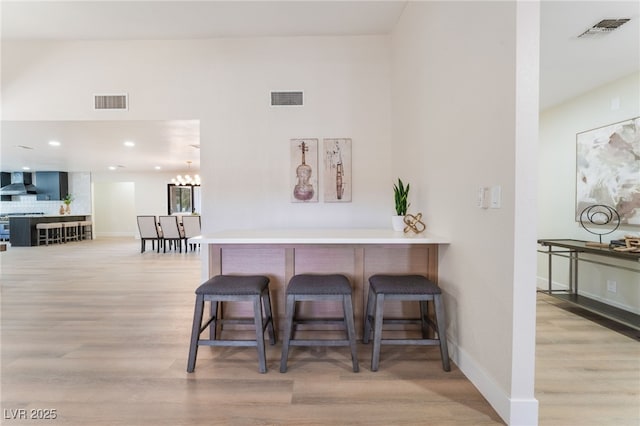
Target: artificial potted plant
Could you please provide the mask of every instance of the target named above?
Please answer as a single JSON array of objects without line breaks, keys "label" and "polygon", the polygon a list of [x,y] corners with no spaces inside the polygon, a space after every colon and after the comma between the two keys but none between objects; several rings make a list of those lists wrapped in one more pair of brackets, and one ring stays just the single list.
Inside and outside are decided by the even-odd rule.
[{"label": "artificial potted plant", "polygon": [[73,200],[73,197],[71,193],[68,193],[63,199],[63,201],[66,206],[66,214],[70,214],[71,213],[70,209],[70,205]]},{"label": "artificial potted plant", "polygon": [[409,206],[408,200],[408,196],[410,188],[410,184],[407,182],[406,187],[399,177],[398,182],[393,184],[394,192],[394,196],[396,216],[392,216],[392,226],[395,231],[400,231],[404,230],[404,218],[407,213],[407,209]]}]

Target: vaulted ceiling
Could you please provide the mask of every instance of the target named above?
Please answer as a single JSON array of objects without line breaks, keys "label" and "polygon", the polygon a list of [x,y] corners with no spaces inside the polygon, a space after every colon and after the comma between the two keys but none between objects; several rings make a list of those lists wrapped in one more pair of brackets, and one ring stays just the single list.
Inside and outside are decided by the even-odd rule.
[{"label": "vaulted ceiling", "polygon": [[[2,40],[194,39],[225,37],[390,34],[408,2],[402,1],[161,1],[152,2],[130,1],[37,2],[4,0],[2,4]],[[544,109],[627,75],[640,70],[640,1],[541,1],[540,107]],[[41,168],[45,160],[53,161],[58,154],[68,159],[83,146],[93,156],[111,143],[101,138],[90,138],[95,142],[88,148],[82,139],[88,132],[118,142],[117,150],[111,146],[111,152],[122,150],[121,144],[128,136],[118,133],[117,128],[127,129],[127,134],[147,134],[155,140],[152,153],[139,143],[135,148],[146,160],[129,171],[149,170],[158,165],[164,170],[185,170],[186,161],[193,161],[194,168],[199,168],[199,125],[193,121],[170,122],[129,122],[107,129],[104,122],[3,122],[2,168],[18,169],[23,158],[34,155],[26,149],[6,146],[6,140],[18,140],[21,135],[36,138],[46,145],[54,129],[66,136],[65,147],[56,151],[47,147],[40,162],[31,167]],[[632,19],[617,30],[605,35],[578,38],[580,34],[603,19],[626,18]],[[72,171],[80,166],[68,161],[56,168]],[[158,151],[173,154],[171,162],[157,157]],[[88,165],[85,152],[82,171],[99,166]],[[176,134],[182,138],[181,149],[176,144]],[[118,158],[108,159],[117,166]]]}]

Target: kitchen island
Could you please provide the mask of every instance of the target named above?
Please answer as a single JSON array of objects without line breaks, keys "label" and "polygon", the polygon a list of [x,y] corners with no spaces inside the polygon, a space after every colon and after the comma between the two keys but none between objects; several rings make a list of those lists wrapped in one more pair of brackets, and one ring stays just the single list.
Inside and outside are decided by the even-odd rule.
[{"label": "kitchen island", "polygon": [[[274,316],[279,319],[278,324],[283,324],[286,286],[292,275],[304,273],[340,273],[348,277],[354,289],[353,300],[357,331],[361,337],[369,277],[376,273],[399,274],[422,274],[437,283],[438,277],[438,247],[449,244],[448,239],[427,233],[415,235],[384,229],[288,229],[284,230],[252,230],[224,231],[190,239],[188,243],[200,243],[203,251],[203,281],[217,274],[260,274],[269,276]],[[327,302],[325,306],[300,306],[301,314],[313,312],[314,316],[336,317],[341,315],[341,305]],[[388,315],[411,316],[416,314],[412,305],[398,302],[389,304]],[[239,309],[232,306],[224,314],[235,315],[230,309]],[[249,313],[249,310],[243,310],[242,314]],[[194,283],[194,290],[198,283]]]},{"label": "kitchen island", "polygon": [[90,216],[82,215],[26,215],[22,216],[9,216],[10,242],[12,247],[38,246],[38,233],[36,227],[37,223],[65,222],[69,222],[89,220]]}]

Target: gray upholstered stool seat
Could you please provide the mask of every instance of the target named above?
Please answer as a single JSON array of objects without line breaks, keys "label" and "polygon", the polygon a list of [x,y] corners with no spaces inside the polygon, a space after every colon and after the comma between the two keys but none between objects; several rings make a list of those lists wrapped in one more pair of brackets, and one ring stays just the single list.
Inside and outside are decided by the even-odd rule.
[{"label": "gray upholstered stool seat", "polygon": [[[373,330],[373,340],[371,370],[377,371],[379,363],[380,348],[382,344],[409,345],[438,345],[440,349],[443,367],[444,371],[450,371],[450,365],[446,337],[446,330],[444,308],[441,291],[437,285],[422,275],[372,275],[369,280],[370,284],[366,310],[363,343],[368,343]],[[384,300],[415,301],[420,302],[420,319],[406,319],[384,320]],[[422,339],[382,339],[382,325],[389,322],[400,323],[421,323]],[[428,301],[433,301],[435,312],[435,324],[429,315]],[[437,338],[429,338],[428,333],[430,326],[437,334]]]},{"label": "gray upholstered stool seat", "polygon": [[[267,371],[264,338],[264,329],[268,331],[270,343],[275,344],[276,340],[269,291],[269,279],[264,276],[242,276],[218,275],[208,280],[196,289],[196,297],[187,371],[192,373],[195,368],[198,346],[202,345],[211,346],[256,346],[258,354],[259,370],[263,374]],[[219,338],[217,330],[219,325],[221,335],[223,323],[255,324],[256,340],[236,340]],[[247,301],[253,302],[254,315],[252,319],[222,319],[222,302],[245,302]],[[204,305],[206,301],[210,302],[210,318],[202,325]],[[209,326],[209,339],[201,339],[200,335]]]},{"label": "gray upholstered stool seat", "polygon": [[[284,332],[280,371],[284,374],[287,370],[288,355],[290,346],[349,346],[351,350],[353,372],[359,372],[359,367],[357,357],[356,340],[352,300],[352,288],[348,279],[343,275],[336,274],[324,275],[300,274],[291,278],[286,291],[286,307]],[[315,319],[311,318],[303,319],[296,316],[296,303],[300,301],[328,301],[342,301],[343,311],[343,317],[338,319]],[[339,323],[343,325],[347,335],[346,339],[295,339],[296,328],[299,323],[311,324],[316,323]]]}]

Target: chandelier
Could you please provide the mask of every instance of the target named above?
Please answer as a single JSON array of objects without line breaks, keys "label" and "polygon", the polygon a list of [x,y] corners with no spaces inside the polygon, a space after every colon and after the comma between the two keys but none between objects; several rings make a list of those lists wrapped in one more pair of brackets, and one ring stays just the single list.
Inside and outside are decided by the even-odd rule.
[{"label": "chandelier", "polygon": [[[183,176],[178,174],[174,179],[173,177],[171,181],[174,185],[187,186],[185,185],[196,186],[201,186],[201,181],[200,176],[197,174],[192,177],[188,174]],[[188,169],[190,169],[192,161],[187,161]]]}]

